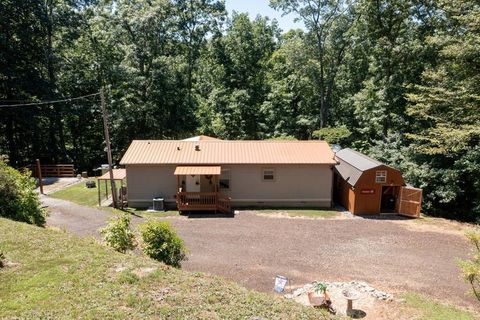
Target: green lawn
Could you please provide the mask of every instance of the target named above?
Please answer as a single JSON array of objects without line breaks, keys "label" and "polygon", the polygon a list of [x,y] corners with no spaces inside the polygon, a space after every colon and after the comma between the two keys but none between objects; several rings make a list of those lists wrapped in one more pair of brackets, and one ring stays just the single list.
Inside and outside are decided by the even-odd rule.
[{"label": "green lawn", "polygon": [[[67,187],[49,195],[53,197],[73,202],[77,204],[87,206],[94,207],[98,207],[98,184],[96,188],[86,188],[85,184],[86,180],[81,182]],[[140,210],[131,208],[127,208],[126,211],[137,215],[149,217],[156,217],[175,216],[180,214],[176,210],[163,212],[151,212],[144,210]],[[102,199],[105,199],[105,185],[106,184],[102,183],[101,188]],[[106,207],[100,207],[100,209],[112,211],[118,213],[119,211],[112,208]],[[108,193],[111,189],[108,183],[107,184]],[[94,181],[96,182],[96,178]]]},{"label": "green lawn", "polygon": [[13,264],[0,270],[0,318],[15,318],[36,319],[40,318],[65,319],[141,319],[150,318],[173,319],[247,319],[255,317],[270,319],[318,319],[324,317],[318,311],[272,295],[251,291],[221,278],[200,273],[192,273],[168,267],[143,256],[120,254],[99,244],[93,239],[77,237],[57,230],[41,228],[0,218],[0,249]]},{"label": "green lawn", "polygon": [[[82,182],[80,182],[50,194],[50,196],[61,199],[70,201],[76,203],[80,205],[91,206],[98,206],[98,184],[96,188],[87,188],[85,185],[86,180],[82,180]],[[103,183],[101,190],[103,199],[105,199],[105,186]],[[92,179],[92,180],[96,182],[96,179]],[[108,191],[110,191],[110,187],[108,187]]]},{"label": "green lawn", "polygon": [[299,217],[322,218],[334,218],[339,216],[340,214],[338,211],[330,209],[321,209],[299,208],[285,208],[267,209],[261,208],[263,209],[252,208],[251,210],[255,211],[259,213],[267,214],[271,214],[284,215],[292,217]]},{"label": "green lawn", "polygon": [[407,306],[415,310],[419,313],[420,319],[425,320],[472,320],[476,317],[470,313],[466,311],[460,310],[453,306],[440,303],[436,302],[421,295],[414,293],[404,293],[403,297]]}]

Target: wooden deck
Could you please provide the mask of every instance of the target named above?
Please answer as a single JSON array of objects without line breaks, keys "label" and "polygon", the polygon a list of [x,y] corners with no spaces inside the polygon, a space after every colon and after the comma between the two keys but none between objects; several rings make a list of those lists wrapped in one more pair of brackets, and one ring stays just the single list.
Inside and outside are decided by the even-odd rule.
[{"label": "wooden deck", "polygon": [[223,213],[231,213],[231,199],[227,197],[219,192],[177,192],[177,207],[179,211],[219,211]]}]

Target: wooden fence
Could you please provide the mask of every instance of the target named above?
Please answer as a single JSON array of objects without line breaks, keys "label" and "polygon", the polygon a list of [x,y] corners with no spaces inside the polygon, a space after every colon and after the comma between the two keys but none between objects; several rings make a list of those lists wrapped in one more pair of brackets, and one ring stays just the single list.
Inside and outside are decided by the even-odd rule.
[{"label": "wooden fence", "polygon": [[[59,164],[55,165],[41,165],[41,173],[42,177],[75,177],[75,172],[74,165],[72,164]],[[37,167],[34,165],[29,166],[29,167],[31,171],[32,170],[35,177],[38,177]]]}]

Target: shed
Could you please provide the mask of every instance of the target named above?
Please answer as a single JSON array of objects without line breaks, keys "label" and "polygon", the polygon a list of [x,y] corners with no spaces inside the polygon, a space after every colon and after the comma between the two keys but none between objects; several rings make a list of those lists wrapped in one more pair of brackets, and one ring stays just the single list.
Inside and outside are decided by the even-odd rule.
[{"label": "shed", "polygon": [[339,151],[334,155],[339,164],[335,167],[334,184],[334,199],[348,210],[354,214],[365,214],[398,213],[410,216],[418,217],[420,213],[422,190],[406,186],[405,182],[400,171],[354,150],[346,148]]}]

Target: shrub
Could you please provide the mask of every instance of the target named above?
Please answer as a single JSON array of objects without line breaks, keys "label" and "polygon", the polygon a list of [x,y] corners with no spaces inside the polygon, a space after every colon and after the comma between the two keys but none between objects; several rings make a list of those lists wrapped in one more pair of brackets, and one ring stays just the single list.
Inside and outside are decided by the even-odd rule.
[{"label": "shrub", "polygon": [[9,166],[0,158],[0,216],[11,219],[41,226],[45,224],[45,211],[40,206],[40,202],[38,195],[35,191],[35,179],[31,178],[29,171],[22,173]]},{"label": "shrub", "polygon": [[123,214],[122,216],[116,218],[112,218],[106,227],[100,230],[101,235],[102,234],[104,242],[109,246],[113,248],[117,251],[124,253],[128,250],[131,250],[135,248],[135,236],[133,232],[130,227],[131,218],[127,214]]},{"label": "shrub", "polygon": [[149,256],[154,259],[165,263],[165,264],[173,266],[178,268],[181,267],[181,262],[186,259],[186,249],[183,240],[176,234],[169,222],[159,221],[150,221],[142,226],[141,233],[143,244],[143,251]]},{"label": "shrub", "polygon": [[467,238],[471,241],[474,246],[474,257],[470,260],[463,260],[459,263],[462,273],[464,280],[470,284],[473,293],[476,298],[480,301],[480,228],[476,229],[478,230],[467,232]]}]

